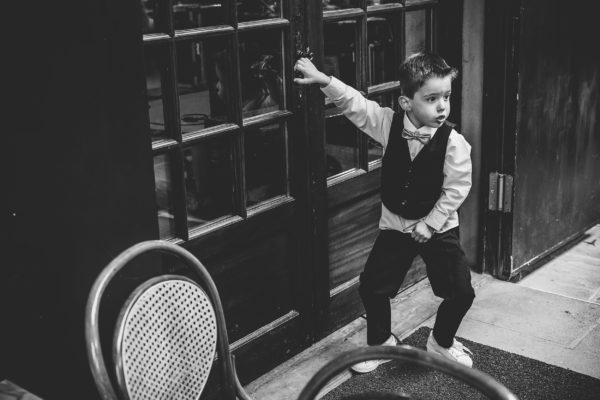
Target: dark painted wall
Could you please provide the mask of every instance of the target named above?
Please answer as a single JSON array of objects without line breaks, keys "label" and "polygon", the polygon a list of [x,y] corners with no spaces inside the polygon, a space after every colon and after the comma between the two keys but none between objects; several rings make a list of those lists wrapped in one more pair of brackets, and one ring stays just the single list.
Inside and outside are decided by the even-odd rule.
[{"label": "dark painted wall", "polygon": [[139,12],[136,2],[88,1],[13,3],[6,15],[20,25],[9,39],[12,46],[8,51],[9,76],[10,124],[4,126],[10,181],[7,212],[3,215],[9,220],[3,226],[8,245],[0,272],[0,302],[2,309],[0,336],[0,379],[9,379],[47,399],[94,399],[96,392],[88,367],[84,344],[84,307],[91,284],[103,266],[126,247],[156,232],[150,143],[145,132],[145,105],[140,94],[144,87],[139,27],[131,26]]},{"label": "dark painted wall", "polygon": [[564,2],[556,0],[527,0],[522,2],[523,12],[521,21],[518,112],[513,243],[514,268],[519,267],[596,222],[600,219],[600,48],[597,42],[597,15],[592,9],[591,3],[586,1]]}]

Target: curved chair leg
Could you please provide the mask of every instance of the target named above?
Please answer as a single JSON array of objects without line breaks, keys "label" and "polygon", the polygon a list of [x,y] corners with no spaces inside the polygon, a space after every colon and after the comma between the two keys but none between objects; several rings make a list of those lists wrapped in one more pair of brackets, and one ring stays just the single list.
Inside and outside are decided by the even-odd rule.
[{"label": "curved chair leg", "polygon": [[237,396],[239,398],[243,400],[252,400],[246,392],[240,382],[238,378],[236,369],[235,364],[235,357],[232,353],[231,358],[232,364],[234,377],[235,381]]}]

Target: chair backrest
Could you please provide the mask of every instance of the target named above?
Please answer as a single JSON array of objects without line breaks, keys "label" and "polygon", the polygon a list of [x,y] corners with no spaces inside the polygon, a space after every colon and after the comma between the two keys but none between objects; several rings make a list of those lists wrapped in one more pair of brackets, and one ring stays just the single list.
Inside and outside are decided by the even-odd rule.
[{"label": "chair backrest", "polygon": [[[369,346],[351,350],[341,354],[322,367],[307,383],[300,394],[298,400],[314,400],[330,380],[343,371],[356,363],[369,360],[387,359],[403,361],[424,367],[428,367],[446,374],[466,383],[491,399],[496,400],[519,400],[512,392],[489,375],[476,369],[466,367],[460,364],[446,359],[438,355],[407,345],[398,346]],[[352,399],[412,398],[410,394],[401,393],[394,397],[388,393],[378,397],[370,392],[366,398],[359,395],[353,395]],[[418,399],[418,394],[414,394]]]},{"label": "chair backrest", "polygon": [[[147,241],[135,245],[121,253],[100,273],[91,290],[87,302],[85,328],[87,350],[90,367],[100,394],[105,399],[197,399],[204,387],[217,352],[221,368],[222,396],[227,399],[235,399],[237,394],[240,398],[249,399],[238,381],[230,350],[222,305],[215,285],[207,270],[197,258],[181,247],[166,241]],[[113,344],[113,354],[119,397],[114,389],[105,364],[101,347],[99,328],[99,313],[102,297],[112,278],[136,257],[149,252],[167,253],[175,256],[194,272],[194,280],[179,275],[161,275],[145,281],[133,291],[122,308],[116,323]]]},{"label": "chair backrest", "polygon": [[119,387],[126,392],[130,400],[138,400],[154,398],[169,398],[185,400],[194,400],[198,399],[208,378],[216,350],[217,336],[216,316],[206,293],[194,282],[178,276],[169,275],[153,279],[145,282],[134,291],[123,308],[117,322],[113,344],[113,355]]}]

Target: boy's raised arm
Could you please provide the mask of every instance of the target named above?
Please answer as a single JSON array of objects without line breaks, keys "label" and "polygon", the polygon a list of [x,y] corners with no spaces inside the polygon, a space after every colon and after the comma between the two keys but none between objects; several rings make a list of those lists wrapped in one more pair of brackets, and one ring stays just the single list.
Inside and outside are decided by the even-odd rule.
[{"label": "boy's raised arm", "polygon": [[331,77],[318,70],[316,66],[307,58],[300,58],[294,66],[294,70],[302,73],[303,78],[295,78],[293,82],[303,85],[318,83],[325,94],[335,105],[341,109],[343,113],[355,126],[378,142],[385,146],[387,142],[387,133],[389,130],[394,112],[389,108],[383,108],[376,101],[366,99],[360,92],[338,80]]},{"label": "boy's raised arm", "polygon": [[295,78],[294,81],[295,83],[305,85],[309,84],[318,83],[322,87],[326,86],[331,82],[331,77],[318,70],[316,66],[307,58],[302,57],[298,60],[295,65],[293,70],[301,72],[304,78]]}]

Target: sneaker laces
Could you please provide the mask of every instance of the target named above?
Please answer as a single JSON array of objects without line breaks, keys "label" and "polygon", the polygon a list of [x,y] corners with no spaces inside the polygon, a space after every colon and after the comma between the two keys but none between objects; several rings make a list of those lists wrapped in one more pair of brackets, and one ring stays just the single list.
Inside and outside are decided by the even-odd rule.
[{"label": "sneaker laces", "polygon": [[462,343],[455,339],[453,342],[453,344],[449,350],[449,351],[453,350],[453,349],[458,351],[460,353],[456,354],[459,355],[468,354],[473,355],[472,351],[462,344]]},{"label": "sneaker laces", "polygon": [[395,342],[393,345],[394,346],[396,346],[400,344],[401,342],[399,338],[393,333],[391,333],[391,338],[392,336]]}]

